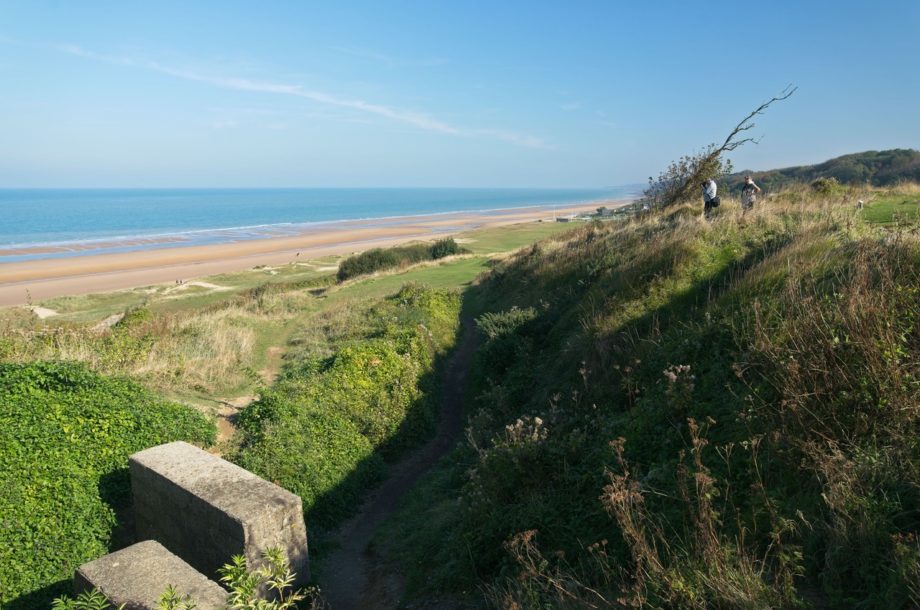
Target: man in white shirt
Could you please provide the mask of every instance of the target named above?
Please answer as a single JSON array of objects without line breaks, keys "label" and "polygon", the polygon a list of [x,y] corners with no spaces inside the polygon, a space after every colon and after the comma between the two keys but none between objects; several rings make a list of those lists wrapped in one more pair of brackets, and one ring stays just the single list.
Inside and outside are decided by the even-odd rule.
[{"label": "man in white shirt", "polygon": [[717,195],[717,186],[714,180],[710,178],[701,183],[704,202],[704,217],[709,218],[711,214],[711,210],[719,205],[720,201]]}]

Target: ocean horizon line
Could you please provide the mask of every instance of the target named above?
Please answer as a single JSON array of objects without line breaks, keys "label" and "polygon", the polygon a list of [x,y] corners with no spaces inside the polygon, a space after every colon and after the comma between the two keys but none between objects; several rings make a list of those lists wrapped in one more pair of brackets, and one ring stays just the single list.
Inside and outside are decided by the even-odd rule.
[{"label": "ocean horizon line", "polygon": [[[139,239],[168,238],[180,236],[224,232],[233,232],[284,227],[304,227],[334,225],[338,223],[367,222],[421,218],[432,216],[444,216],[477,213],[490,213],[534,209],[550,209],[561,205],[570,206],[586,205],[611,200],[606,198],[586,199],[581,202],[572,202],[537,204],[491,208],[476,208],[437,212],[384,216],[360,217],[313,221],[267,223],[248,225],[194,229],[147,234],[143,233],[68,240],[41,242],[25,242],[0,244],[0,251],[24,248],[58,247]],[[631,197],[623,197],[616,200],[629,200]]]},{"label": "ocean horizon line", "polygon": [[532,190],[553,191],[602,190],[632,187],[645,188],[648,184],[641,182],[615,185],[593,186],[550,186],[546,187],[522,186],[269,186],[265,187],[253,186],[91,186],[0,186],[0,192],[7,191],[275,191],[338,190],[365,190],[369,191],[394,190],[463,190],[521,191]]},{"label": "ocean horizon line", "polygon": [[[582,199],[569,199],[553,202],[530,203],[518,205],[506,204],[495,207],[474,207],[446,210],[420,210],[409,213],[372,216],[343,217],[320,220],[271,222],[218,227],[184,228],[148,233],[143,231],[65,239],[38,241],[23,241],[0,243],[0,264],[55,258],[67,258],[100,254],[114,254],[135,251],[217,244],[295,236],[313,228],[331,228],[365,222],[364,228],[371,228],[380,223],[397,223],[430,217],[441,218],[474,214],[492,215],[507,212],[530,210],[550,210],[556,207],[590,205],[607,201],[627,201],[635,198],[638,194],[621,191],[620,193],[600,194]],[[170,193],[183,189],[168,189]],[[116,189],[121,193],[127,189]],[[571,189],[562,192],[573,193]]]}]

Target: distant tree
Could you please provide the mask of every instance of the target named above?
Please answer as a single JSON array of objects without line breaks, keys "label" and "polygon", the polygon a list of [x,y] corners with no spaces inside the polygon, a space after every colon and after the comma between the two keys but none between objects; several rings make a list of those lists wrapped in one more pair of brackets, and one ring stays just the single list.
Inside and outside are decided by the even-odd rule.
[{"label": "distant tree", "polygon": [[645,200],[654,207],[665,207],[686,201],[698,194],[699,184],[704,180],[711,178],[718,180],[732,172],[733,168],[730,160],[722,158],[719,154],[715,154],[716,144],[711,144],[698,153],[691,155],[686,155],[671,163],[656,179],[649,176],[649,185],[643,194]]},{"label": "distant tree", "polygon": [[719,179],[733,172],[731,162],[723,157],[723,153],[730,152],[748,143],[758,143],[754,137],[741,137],[756,126],[752,119],[764,112],[773,103],[787,99],[796,91],[798,87],[789,86],[778,95],[760,105],[737,124],[720,145],[712,143],[698,153],[684,156],[670,164],[657,178],[649,177],[649,187],[643,193],[644,199],[653,207],[666,207],[686,201],[695,196],[702,181],[710,178]]},{"label": "distant tree", "polygon": [[756,172],[747,170],[727,176],[724,184],[729,190],[740,188],[745,174],[752,174],[758,184],[767,190],[776,190],[795,183],[808,184],[821,178],[834,178],[842,185],[862,185],[869,184],[882,187],[893,185],[903,182],[920,182],[920,151],[909,149],[894,149],[879,151],[867,151],[840,156],[815,165],[799,166]]}]

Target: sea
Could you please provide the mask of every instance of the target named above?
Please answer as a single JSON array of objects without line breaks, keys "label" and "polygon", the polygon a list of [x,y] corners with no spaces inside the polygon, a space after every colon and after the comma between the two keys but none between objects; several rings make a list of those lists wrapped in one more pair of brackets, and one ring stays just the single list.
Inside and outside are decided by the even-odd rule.
[{"label": "sea", "polygon": [[0,189],[0,263],[158,248],[211,244],[300,234],[325,225],[347,221],[352,225],[367,226],[401,217],[469,212],[487,213],[514,208],[546,207],[633,198],[642,187],[637,185],[589,189],[483,188],[302,188],[280,189]]}]

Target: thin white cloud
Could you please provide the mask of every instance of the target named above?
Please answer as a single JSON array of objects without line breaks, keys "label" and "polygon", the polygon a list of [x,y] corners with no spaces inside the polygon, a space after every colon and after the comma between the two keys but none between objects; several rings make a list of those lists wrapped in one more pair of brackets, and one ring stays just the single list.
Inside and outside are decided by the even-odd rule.
[{"label": "thin white cloud", "polygon": [[419,58],[403,58],[397,57],[371,49],[359,47],[345,47],[338,46],[329,48],[338,53],[375,62],[392,69],[406,67],[434,67],[444,65],[448,63],[448,59],[439,57]]},{"label": "thin white cloud", "polygon": [[207,109],[217,116],[237,121],[241,124],[245,122],[250,123],[254,121],[285,121],[285,125],[289,126],[288,121],[299,119],[308,119],[320,121],[330,121],[354,124],[371,124],[373,119],[352,113],[330,110],[282,109],[270,106],[231,106],[215,106]]},{"label": "thin white cloud", "polygon": [[69,54],[93,60],[125,66],[139,67],[177,78],[206,84],[223,89],[265,93],[303,98],[324,105],[352,110],[381,117],[396,122],[410,125],[423,130],[455,136],[470,137],[483,136],[525,147],[545,149],[551,148],[544,140],[535,136],[500,129],[484,128],[466,128],[450,124],[423,113],[400,109],[359,99],[345,97],[324,92],[306,89],[300,85],[295,85],[262,81],[241,77],[216,76],[166,65],[155,61],[113,56],[97,53],[76,45],[58,45],[58,49]]},{"label": "thin white cloud", "polygon": [[578,101],[572,101],[565,103],[561,104],[560,107],[562,110],[571,111],[577,110],[582,108],[582,103]]}]

